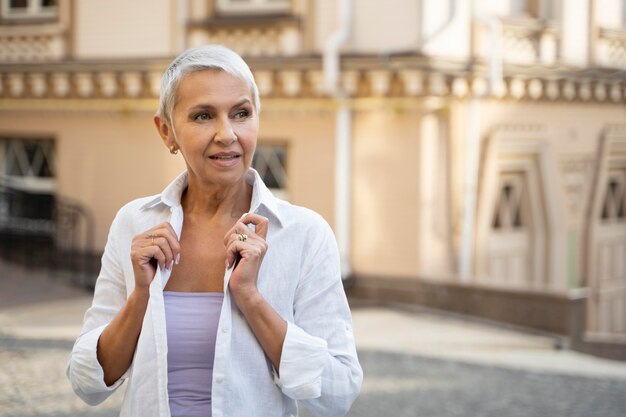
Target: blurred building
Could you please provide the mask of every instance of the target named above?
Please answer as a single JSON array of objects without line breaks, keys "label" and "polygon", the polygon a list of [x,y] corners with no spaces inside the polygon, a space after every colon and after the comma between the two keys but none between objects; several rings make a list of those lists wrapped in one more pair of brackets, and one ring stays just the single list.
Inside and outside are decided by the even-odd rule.
[{"label": "blurred building", "polygon": [[[116,209],[133,198],[157,193],[185,167],[180,156],[172,156],[160,142],[151,119],[157,105],[159,77],[174,56],[188,47],[208,43],[223,43],[241,53],[251,65],[262,96],[261,131],[255,165],[275,190],[289,201],[316,209],[334,226],[343,255],[345,275],[351,277],[353,295],[380,301],[413,302],[569,335],[575,346],[626,358],[626,0],[389,0],[136,0],[132,1],[0,0],[0,233],[25,240],[46,238],[72,260],[77,252],[100,253]],[[34,259],[35,250],[28,251],[26,260]]]}]

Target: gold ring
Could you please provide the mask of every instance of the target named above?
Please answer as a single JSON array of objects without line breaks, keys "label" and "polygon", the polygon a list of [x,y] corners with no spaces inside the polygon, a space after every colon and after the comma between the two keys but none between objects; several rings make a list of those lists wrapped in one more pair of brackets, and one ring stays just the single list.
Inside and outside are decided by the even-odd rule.
[{"label": "gold ring", "polygon": [[155,234],[150,233],[152,234],[148,234],[147,237],[151,239],[151,245],[154,245],[154,238],[159,236]]},{"label": "gold ring", "polygon": [[238,240],[244,242],[247,240],[248,236],[247,234],[239,234],[238,236]]}]

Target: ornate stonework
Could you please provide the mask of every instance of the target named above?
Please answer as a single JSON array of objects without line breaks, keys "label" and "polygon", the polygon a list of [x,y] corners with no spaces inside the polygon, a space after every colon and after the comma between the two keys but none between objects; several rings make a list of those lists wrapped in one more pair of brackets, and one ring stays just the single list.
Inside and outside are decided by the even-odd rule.
[{"label": "ornate stonework", "polygon": [[565,204],[570,222],[575,224],[584,221],[584,214],[587,207],[585,206],[589,200],[589,195],[593,179],[593,175],[595,160],[594,155],[588,154],[572,154],[570,155],[564,155],[560,158],[559,165],[562,177],[563,190],[566,199]]},{"label": "ornate stonework", "polygon": [[[490,97],[501,100],[558,101],[596,102],[622,105],[626,100],[626,76],[619,71],[608,74],[571,70],[567,73],[545,69],[522,72],[516,67],[507,68],[502,83],[490,88],[484,69],[478,67],[472,72],[459,65],[431,65],[418,56],[400,58],[396,61],[381,62],[375,57],[346,58],[339,79],[340,90],[350,98],[375,97],[383,98],[446,97],[465,99],[472,97]],[[169,62],[161,60],[156,62],[92,63],[81,65],[68,63],[30,64],[0,64],[0,97],[14,99],[121,99],[158,98],[160,77]],[[252,68],[262,96],[272,98],[330,98],[326,90],[321,58],[314,58],[304,62],[295,58],[274,59],[246,57]]]}]

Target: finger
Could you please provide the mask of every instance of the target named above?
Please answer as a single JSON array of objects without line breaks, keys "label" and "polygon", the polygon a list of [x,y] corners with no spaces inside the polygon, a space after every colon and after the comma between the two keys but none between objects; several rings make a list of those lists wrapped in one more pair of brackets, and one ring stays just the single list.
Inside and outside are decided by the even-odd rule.
[{"label": "finger", "polygon": [[156,231],[160,232],[163,237],[167,238],[172,249],[175,253],[179,246],[179,239],[177,234],[173,227],[170,223],[167,222],[160,225],[156,228]]},{"label": "finger", "polygon": [[[229,239],[227,246],[226,244],[227,252],[227,257],[228,265],[231,265],[235,257],[239,254],[246,258],[250,257],[262,259],[267,251],[268,245],[266,241],[254,233],[243,241],[241,238],[241,234],[232,234]],[[233,255],[230,256],[231,251]]]},{"label": "finger", "polygon": [[255,227],[255,233],[261,237],[262,239],[266,239],[268,231],[269,226],[269,222],[268,218],[252,213],[247,213],[239,220],[246,225],[253,224]]},{"label": "finger", "polygon": [[[157,242],[157,237],[165,239],[165,242],[168,246],[167,250],[171,253],[171,259],[178,263],[180,256],[180,244],[177,236],[171,224],[167,223],[164,223],[147,232],[147,235],[153,234],[157,236],[154,239],[155,245]],[[160,241],[159,246],[163,247],[161,243]]]},{"label": "finger", "polygon": [[238,237],[239,235],[244,234],[249,237],[254,233],[246,224],[238,220],[229,231],[225,234],[224,239],[224,246],[228,246],[230,239],[234,236]]},{"label": "finger", "polygon": [[157,262],[161,269],[165,269],[166,265],[166,256],[161,249],[161,248],[155,245],[150,246],[146,247],[141,250],[141,258],[144,263],[149,263],[152,259],[156,259]]},{"label": "finger", "polygon": [[156,237],[150,240],[149,245],[153,246],[157,246],[161,250],[165,257],[166,264],[169,268],[172,263],[175,259],[175,256],[170,246],[169,240],[165,237]]},{"label": "finger", "polygon": [[226,246],[226,268],[229,268],[233,264],[235,260],[237,255],[243,248],[241,244],[244,243],[235,238]]}]

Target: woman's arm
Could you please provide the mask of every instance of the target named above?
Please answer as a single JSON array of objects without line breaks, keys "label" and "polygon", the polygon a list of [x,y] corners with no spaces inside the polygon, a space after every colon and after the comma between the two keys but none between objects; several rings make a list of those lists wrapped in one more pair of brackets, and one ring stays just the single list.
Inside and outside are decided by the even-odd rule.
[{"label": "woman's arm", "polygon": [[[122,240],[128,235],[124,232],[129,226],[125,224],[126,212],[122,209],[113,221],[102,259],[102,267],[96,283],[92,305],[86,312],[80,336],[76,340],[68,361],[66,373],[76,394],[90,405],[96,405],[103,401],[115,391],[122,382],[121,378],[130,366],[141,328],[149,297],[149,284],[155,276],[157,262],[162,267],[171,266],[171,262],[178,257],[179,251],[178,241],[168,238],[170,225],[161,225],[164,234],[160,234],[159,230],[142,233],[133,240],[132,256],[135,282],[135,290],[128,296],[125,276],[122,265],[124,258],[128,256],[128,250]],[[147,236],[155,233],[155,238]],[[172,237],[176,236],[172,229]],[[134,255],[144,254],[144,257]],[[142,258],[144,263],[138,262]]]},{"label": "woman's arm", "polygon": [[338,248],[332,231],[328,225],[320,216],[307,232],[306,251],[303,257],[299,281],[294,297],[294,315],[293,322],[289,322],[281,356],[280,375],[276,377],[276,381],[286,395],[292,398],[303,401],[316,416],[325,417],[336,417],[345,415],[360,392],[363,374],[357,355],[353,332],[351,315],[341,278]]},{"label": "woman's arm", "polygon": [[104,381],[107,386],[113,385],[130,367],[141,329],[149,298],[149,288],[135,288],[124,306],[113,320],[104,330],[99,337],[97,345],[97,358],[102,367],[104,375]]},{"label": "woman's arm", "polygon": [[241,311],[255,336],[275,369],[279,369],[283,345],[287,329],[287,323],[269,304],[257,290],[254,294],[233,296],[238,307]]},{"label": "woman's arm", "polygon": [[111,386],[127,371],[131,364],[147,308],[150,295],[150,285],[156,273],[157,264],[163,269],[167,268],[171,269],[173,265],[179,258],[180,249],[177,236],[170,223],[164,223],[133,237],[131,249],[131,257],[135,279],[135,287],[124,306],[101,334],[97,344],[97,358],[102,367],[104,374],[104,381],[107,386]]},{"label": "woman's arm", "polygon": [[[256,214],[245,214],[225,236],[225,245],[227,249],[227,267],[229,267],[239,259],[233,270],[229,284],[229,289],[235,302],[242,313],[265,353],[272,363],[275,369],[279,369],[282,349],[287,329],[287,324],[258,291],[257,284],[258,272],[267,248],[266,240],[268,228],[268,219]],[[256,227],[254,232],[248,228],[247,224],[252,224]]]},{"label": "woman's arm", "polygon": [[[310,239],[306,244],[308,249],[303,262],[300,281],[294,299],[294,322],[287,322],[259,295],[256,285],[256,275],[266,249],[267,219],[249,214],[244,216],[226,237],[228,267],[234,263],[238,252],[242,258],[231,274],[229,287],[235,301],[274,367],[276,383],[285,395],[297,400],[303,400],[316,415],[325,417],[342,416],[346,414],[359,392],[362,381],[362,370],[358,361],[353,335],[351,315],[341,279],[338,251],[332,230],[319,216],[308,235]],[[256,233],[248,231],[248,223],[254,223]],[[239,237],[247,234],[245,241]]]}]

